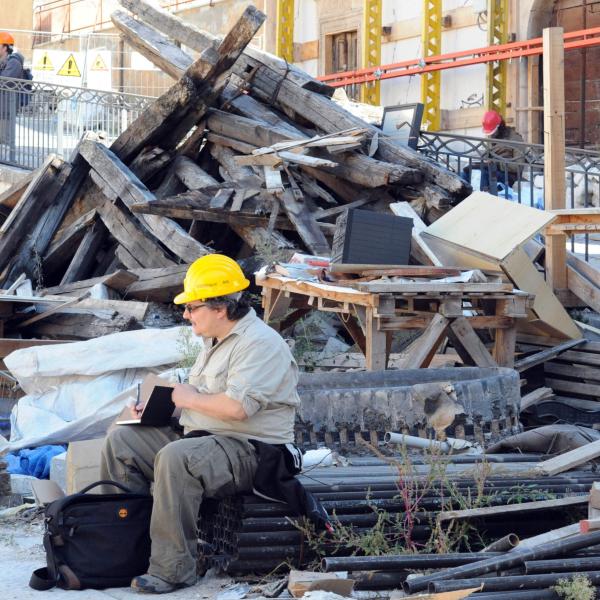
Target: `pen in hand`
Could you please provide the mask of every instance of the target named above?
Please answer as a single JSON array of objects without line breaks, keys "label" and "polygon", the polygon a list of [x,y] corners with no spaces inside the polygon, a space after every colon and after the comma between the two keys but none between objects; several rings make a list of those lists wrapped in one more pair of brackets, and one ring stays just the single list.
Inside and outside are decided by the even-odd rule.
[{"label": "pen in hand", "polygon": [[130,407],[131,416],[136,419],[140,417],[144,407],[141,403],[141,385],[139,382],[137,385],[136,400],[135,404]]}]

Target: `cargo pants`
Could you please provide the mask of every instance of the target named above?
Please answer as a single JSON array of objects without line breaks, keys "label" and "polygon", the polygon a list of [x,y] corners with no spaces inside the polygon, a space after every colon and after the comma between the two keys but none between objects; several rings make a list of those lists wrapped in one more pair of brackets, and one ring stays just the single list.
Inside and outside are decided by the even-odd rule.
[{"label": "cargo pants", "polygon": [[149,493],[150,482],[154,482],[153,493],[153,507],[150,528],[152,545],[149,573],[171,583],[191,585],[196,582],[196,569],[198,540],[197,527],[200,507],[204,497],[221,498],[238,493],[252,491],[257,460],[254,448],[249,442],[218,435],[183,439],[169,427],[117,426],[108,433],[102,452],[101,471],[102,479],[118,480],[135,493]]}]

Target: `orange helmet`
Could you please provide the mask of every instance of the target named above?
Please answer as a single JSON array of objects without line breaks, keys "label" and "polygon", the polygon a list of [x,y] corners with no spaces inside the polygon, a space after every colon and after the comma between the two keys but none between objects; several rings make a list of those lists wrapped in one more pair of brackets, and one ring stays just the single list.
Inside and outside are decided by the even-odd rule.
[{"label": "orange helmet", "polygon": [[15,41],[13,37],[10,33],[2,31],[0,31],[0,45],[11,45],[11,46],[15,44]]},{"label": "orange helmet", "polygon": [[486,135],[491,135],[496,132],[496,131],[503,121],[502,116],[497,112],[492,110],[485,112],[483,117],[482,124],[483,133]]}]

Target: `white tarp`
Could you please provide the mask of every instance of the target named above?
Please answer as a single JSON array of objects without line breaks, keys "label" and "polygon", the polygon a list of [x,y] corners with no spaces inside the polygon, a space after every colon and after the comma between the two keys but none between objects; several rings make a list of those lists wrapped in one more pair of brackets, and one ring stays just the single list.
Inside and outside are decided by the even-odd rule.
[{"label": "white tarp", "polygon": [[[33,347],[16,351],[5,357],[5,363],[27,395],[19,400],[11,415],[11,442],[0,436],[0,451],[6,449],[13,450],[45,444],[55,444],[103,436],[109,424],[120,412],[128,401],[121,392],[134,388],[147,373],[163,371],[182,360],[186,352],[186,342],[190,337],[190,327],[175,327],[166,329],[146,329],[113,334],[85,341],[66,344]],[[193,338],[193,344],[201,343],[201,339]]]}]

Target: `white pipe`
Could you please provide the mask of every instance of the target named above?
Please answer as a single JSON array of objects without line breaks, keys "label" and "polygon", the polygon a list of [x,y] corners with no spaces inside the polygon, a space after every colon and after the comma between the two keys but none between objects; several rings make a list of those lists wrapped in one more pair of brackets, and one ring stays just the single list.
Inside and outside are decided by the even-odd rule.
[{"label": "white pipe", "polygon": [[405,445],[411,448],[434,450],[444,453],[448,453],[452,451],[468,451],[468,453],[481,453],[481,449],[475,444],[466,440],[451,438],[447,438],[444,442],[393,432],[386,432],[383,440],[387,443],[393,443]]},{"label": "white pipe", "polygon": [[427,449],[435,449],[445,453],[447,453],[451,450],[451,446],[446,442],[442,442],[404,434],[392,432],[386,432],[383,440],[387,443],[393,443],[405,445],[412,448]]}]

